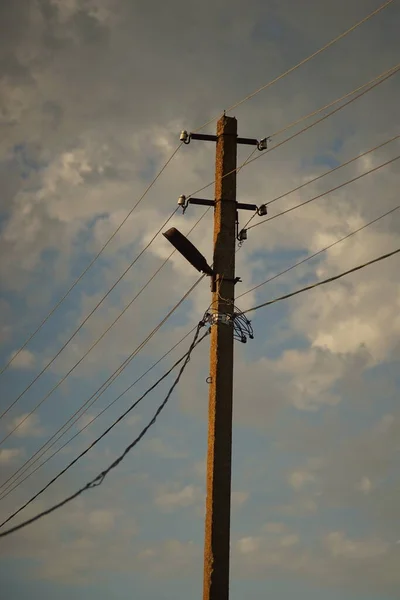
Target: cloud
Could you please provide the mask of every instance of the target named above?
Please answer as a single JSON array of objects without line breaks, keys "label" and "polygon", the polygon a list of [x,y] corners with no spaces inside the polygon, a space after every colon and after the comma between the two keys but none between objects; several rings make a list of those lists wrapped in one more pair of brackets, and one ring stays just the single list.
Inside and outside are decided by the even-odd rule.
[{"label": "cloud", "polygon": [[99,533],[105,533],[110,531],[114,528],[116,515],[113,511],[102,509],[104,510],[95,510],[90,512],[88,516],[88,520],[89,526],[94,532]]},{"label": "cloud", "polygon": [[174,492],[160,491],[154,500],[157,507],[163,511],[171,512],[180,508],[185,508],[193,506],[199,503],[203,498],[203,494],[201,488],[191,485],[188,485]]},{"label": "cloud", "polygon": [[372,485],[371,480],[367,477],[363,476],[361,480],[357,483],[356,488],[357,489],[362,492],[362,493],[367,494],[371,491],[372,487]]},{"label": "cloud", "polygon": [[16,458],[22,457],[24,454],[24,450],[21,448],[2,448],[4,449],[0,449],[0,464],[4,465],[8,465],[14,462]]},{"label": "cloud", "polygon": [[168,459],[179,459],[186,458],[187,453],[179,451],[175,449],[170,445],[166,444],[161,438],[152,438],[145,441],[145,444],[147,451],[161,458]]},{"label": "cloud", "polygon": [[300,471],[295,471],[290,474],[288,479],[291,486],[296,490],[300,490],[309,483],[315,482],[315,476],[311,473],[306,471],[298,470]]},{"label": "cloud", "polygon": [[243,554],[250,554],[258,550],[260,543],[259,539],[252,537],[245,537],[238,540],[237,545],[238,551]]},{"label": "cloud", "polygon": [[[368,538],[352,539],[343,532],[331,532],[309,544],[296,533],[252,536],[243,537],[236,540],[233,549],[233,563],[236,569],[237,576],[246,578],[282,576],[308,578],[321,585],[335,586],[338,590],[345,586],[355,592],[385,590],[389,593],[398,585],[398,576],[393,569],[398,553],[392,545],[378,538]],[[364,572],[364,577],[359,576]]]},{"label": "cloud", "polygon": [[[12,368],[17,369],[30,369],[35,366],[36,359],[34,354],[30,351],[24,348],[14,359],[12,363]],[[11,354],[10,359],[11,359],[15,356],[16,352]]]},{"label": "cloud", "polygon": [[358,560],[373,558],[387,553],[390,545],[380,540],[359,540],[359,541],[348,539],[343,532],[332,532],[326,536],[325,542],[330,553],[335,557],[341,557]]},{"label": "cloud", "polygon": [[250,496],[249,492],[243,491],[237,491],[233,490],[231,496],[231,501],[232,507],[233,509],[242,507],[248,500]]},{"label": "cloud", "polygon": [[76,427],[79,431],[80,431],[86,427],[91,422],[95,415],[87,413],[81,416],[77,422]]},{"label": "cloud", "polygon": [[179,579],[190,577],[197,571],[196,566],[201,559],[202,555],[202,549],[192,541],[184,542],[177,540],[166,540],[157,545],[150,546],[139,552],[136,557],[138,570],[144,572],[153,577],[160,578],[179,577]]},{"label": "cloud", "polygon": [[[1,190],[0,276],[7,300],[0,301],[0,337],[5,349],[3,363],[28,330],[32,332],[114,231],[175,148],[182,128],[192,129],[291,66],[366,14],[366,3],[356,0],[331,9],[311,0],[299,4],[230,1],[228,13],[224,4],[203,2],[194,15],[191,5],[177,0],[156,8],[117,0],[43,0],[26,9],[26,0],[16,0],[0,10],[4,33],[0,41],[2,51],[0,165]],[[255,340],[244,347],[236,346],[235,425],[244,437],[243,460],[250,459],[255,470],[266,468],[264,450],[268,447],[268,477],[275,474],[285,491],[282,498],[276,485],[271,518],[289,522],[243,527],[237,567],[244,577],[276,575],[360,590],[374,585],[378,591],[398,589],[398,555],[390,548],[380,554],[398,522],[400,498],[397,482],[398,416],[396,407],[400,325],[397,258],[253,314]],[[44,522],[11,540],[6,552],[37,561],[42,579],[88,584],[109,572],[144,573],[150,578],[194,574],[201,564],[201,538],[172,540],[158,523],[155,536],[152,501],[131,522],[132,506],[138,507],[137,496],[129,497],[129,507],[117,505],[121,497],[115,492]],[[262,137],[358,86],[396,62],[398,6],[393,5],[305,66],[237,108],[240,135]],[[395,164],[289,214],[249,231],[248,240],[237,255],[237,274],[243,278],[242,292],[398,204],[399,173]],[[259,205],[325,171],[331,161],[342,162],[390,137],[397,119],[398,79],[393,78],[341,112],[243,169],[238,176],[240,200]],[[145,199],[29,349],[38,363],[53,355],[176,207],[177,196],[200,188],[214,178],[214,145],[195,141],[182,148]],[[69,379],[68,402],[83,401],[88,386],[95,388],[125,359],[196,279],[177,254]],[[237,302],[242,309],[364,262],[399,245],[399,215],[395,214]],[[170,251],[162,236],[146,252],[43,378],[43,386],[69,370],[154,273]],[[201,460],[205,437],[208,347],[195,354],[178,390],[181,402],[171,410],[172,420],[190,418],[192,472],[205,479]],[[175,317],[157,335],[124,374],[135,378],[200,319],[209,302],[209,288],[205,280]],[[269,206],[271,216],[399,154],[397,142]],[[156,489],[154,500],[160,513],[187,508],[199,517],[204,504],[200,486],[170,483],[164,487],[138,485],[132,494]],[[27,438],[58,428],[71,406],[64,401],[61,410],[44,412],[41,421],[27,420],[15,433]],[[190,238],[211,260],[212,226],[210,212]],[[186,461],[185,449],[154,437],[146,448],[155,455]],[[336,507],[357,510],[357,533],[343,532]],[[169,223],[186,232],[202,214],[194,205]],[[256,491],[239,481],[231,503],[257,502]],[[169,481],[180,481],[181,462],[162,463]],[[298,534],[297,519],[318,522],[319,532]],[[79,468],[69,473],[68,484],[78,483],[83,473]],[[39,481],[33,477],[22,490],[28,496]],[[260,517],[256,506],[248,518],[255,522]],[[4,373],[12,387],[16,372]],[[114,443],[111,437],[107,450],[114,456]],[[27,369],[32,359],[21,353]],[[286,134],[275,137],[271,145],[283,140]],[[322,463],[309,463],[317,455]]]},{"label": "cloud", "polygon": [[278,522],[270,522],[265,525],[263,529],[266,533],[275,534],[281,534],[286,532],[287,531],[287,527],[284,523]]},{"label": "cloud", "polygon": [[28,416],[29,413],[25,413],[15,418],[9,423],[8,428],[10,432],[17,428],[13,434],[21,438],[37,437],[41,437],[44,433],[44,429],[41,424],[39,416],[35,414]]}]

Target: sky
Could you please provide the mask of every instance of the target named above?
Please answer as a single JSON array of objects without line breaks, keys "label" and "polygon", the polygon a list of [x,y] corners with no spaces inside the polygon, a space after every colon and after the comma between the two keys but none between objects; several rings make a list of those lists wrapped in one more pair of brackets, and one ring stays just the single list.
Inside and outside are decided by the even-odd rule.
[{"label": "sky", "polygon": [[[305,58],[379,6],[378,0],[258,0],[191,3],[177,0],[164,3],[117,0],[18,0],[0,5],[0,365],[5,365],[63,296],[131,210],[179,144],[180,130],[192,131]],[[235,346],[234,424],[232,490],[231,599],[366,600],[393,600],[400,589],[400,414],[399,410],[400,316],[399,259],[395,256],[333,283],[251,313],[255,339]],[[190,336],[88,427],[84,427],[200,321],[210,302],[209,282],[204,279],[100,398],[92,395],[142,342],[199,277],[175,254],[85,359],[80,360],[168,257],[172,249],[160,234],[43,374],[39,374],[153,237],[174,210],[180,194],[188,195],[214,180],[214,143],[193,141],[180,150],[95,263],[0,378],[2,412],[19,398],[0,422],[1,486],[91,398],[96,400],[34,467],[38,466],[73,435],[75,439],[0,501],[1,522],[24,503],[98,436],[189,348]],[[199,345],[163,413],[142,441],[100,485],[39,522],[0,540],[0,580],[8,598],[99,600],[175,600],[202,595],[208,378],[208,339]],[[238,173],[238,201],[261,205],[398,135],[398,74],[284,145],[273,147],[314,120],[308,119],[279,135],[272,134],[380,75],[398,63],[399,3],[395,0],[383,11],[295,71],[228,113],[237,118],[239,136],[259,139],[273,135],[268,151]],[[237,296],[398,205],[399,163],[394,162],[299,209],[251,229],[236,257]],[[241,311],[400,248],[400,214],[399,210],[284,275],[236,300]],[[80,461],[8,525],[18,523],[70,495],[111,463],[148,423],[173,381],[172,374]],[[268,208],[269,217],[324,192],[399,155],[398,139],[276,202]],[[212,261],[212,212],[208,212],[189,238]],[[167,223],[187,234],[205,210],[192,205]],[[240,146],[237,159],[243,163],[251,149]],[[215,119],[203,132],[215,133]],[[212,200],[212,186],[200,194]]]}]

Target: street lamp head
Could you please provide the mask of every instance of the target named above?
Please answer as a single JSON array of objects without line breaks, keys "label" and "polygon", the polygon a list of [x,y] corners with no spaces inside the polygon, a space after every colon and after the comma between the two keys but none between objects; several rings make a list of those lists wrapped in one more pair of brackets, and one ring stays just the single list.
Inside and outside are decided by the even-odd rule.
[{"label": "street lamp head", "polygon": [[175,248],[195,269],[208,275],[213,276],[213,270],[208,264],[205,257],[198,250],[180,231],[175,228],[172,228],[162,234]]}]

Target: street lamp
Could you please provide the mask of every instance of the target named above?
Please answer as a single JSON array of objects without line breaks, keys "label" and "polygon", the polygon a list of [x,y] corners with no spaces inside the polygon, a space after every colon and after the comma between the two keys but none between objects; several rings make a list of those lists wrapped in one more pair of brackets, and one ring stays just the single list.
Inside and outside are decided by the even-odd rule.
[{"label": "street lamp", "polygon": [[163,235],[175,248],[194,268],[200,272],[202,272],[209,276],[213,276],[214,274],[213,270],[208,264],[206,259],[199,251],[180,231],[173,227],[166,231]]}]

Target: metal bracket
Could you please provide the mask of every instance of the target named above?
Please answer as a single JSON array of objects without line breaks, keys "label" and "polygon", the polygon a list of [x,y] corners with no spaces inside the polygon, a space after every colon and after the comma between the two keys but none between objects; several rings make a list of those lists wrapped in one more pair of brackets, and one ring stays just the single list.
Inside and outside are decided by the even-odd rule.
[{"label": "metal bracket", "polygon": [[225,313],[216,313],[211,315],[210,316],[210,321],[211,325],[217,324],[219,323],[227,325],[232,325],[232,320],[231,316]]}]

